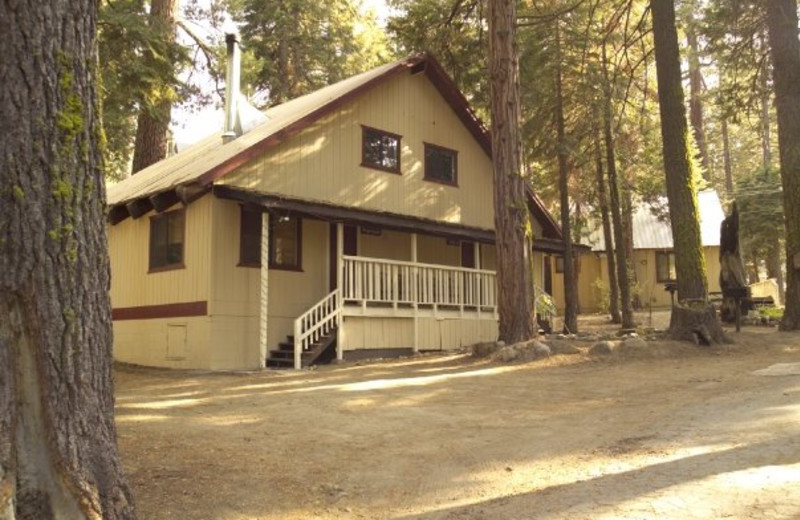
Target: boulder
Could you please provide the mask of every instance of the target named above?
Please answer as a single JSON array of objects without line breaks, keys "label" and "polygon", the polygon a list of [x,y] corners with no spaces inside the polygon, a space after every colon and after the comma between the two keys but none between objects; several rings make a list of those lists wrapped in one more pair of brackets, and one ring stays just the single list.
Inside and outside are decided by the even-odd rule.
[{"label": "boulder", "polygon": [[647,347],[647,342],[639,337],[630,337],[622,340],[622,348],[627,350],[636,349],[642,349]]},{"label": "boulder", "polygon": [[477,358],[487,357],[493,354],[500,348],[496,342],[483,342],[472,345],[471,350],[473,357],[479,357]]},{"label": "boulder", "polygon": [[515,347],[511,346],[505,346],[500,348],[495,355],[496,359],[502,362],[509,362],[517,360],[520,356],[520,354]]},{"label": "boulder", "polygon": [[589,354],[594,355],[609,355],[613,353],[616,346],[614,342],[608,341],[599,341],[593,345],[589,351]]}]

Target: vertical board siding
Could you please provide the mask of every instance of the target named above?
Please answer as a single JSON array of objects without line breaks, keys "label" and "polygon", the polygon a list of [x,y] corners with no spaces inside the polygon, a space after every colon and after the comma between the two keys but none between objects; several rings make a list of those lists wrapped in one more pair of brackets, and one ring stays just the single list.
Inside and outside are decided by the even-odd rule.
[{"label": "vertical board siding", "polygon": [[[349,316],[344,319],[343,341],[345,350],[401,348],[410,348],[413,344],[414,323],[413,318],[365,317],[355,317]],[[497,323],[493,320],[459,319],[438,319],[430,317],[419,317],[419,350],[454,350],[481,342],[494,340],[497,336]]]},{"label": "vertical board siding", "polygon": [[187,207],[185,214],[184,259],[185,268],[152,273],[148,273],[149,263],[150,216],[157,214],[153,211],[138,219],[129,219],[108,228],[111,269],[111,305],[115,308],[209,300],[211,205],[212,196],[205,196]]},{"label": "vertical board siding", "polygon": [[[279,194],[303,199],[412,216],[488,229],[493,229],[492,168],[490,159],[425,76],[402,74],[391,79],[266,152],[259,158],[223,178],[219,182],[264,193]],[[401,135],[401,175],[361,167],[361,124]],[[424,180],[424,141],[458,151],[458,188]]]}]

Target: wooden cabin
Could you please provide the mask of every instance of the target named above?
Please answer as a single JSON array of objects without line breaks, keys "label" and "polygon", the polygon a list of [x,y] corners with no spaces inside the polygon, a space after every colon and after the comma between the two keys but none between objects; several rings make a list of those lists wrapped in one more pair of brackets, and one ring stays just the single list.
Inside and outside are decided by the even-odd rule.
[{"label": "wooden cabin", "polygon": [[[670,283],[676,281],[675,260],[671,227],[668,219],[660,217],[652,204],[640,203],[634,209],[632,216],[633,238],[633,255],[632,264],[635,280],[635,290],[633,295],[635,307],[642,309],[655,308],[666,308],[671,306],[671,294],[664,288]],[[718,295],[721,290],[719,281],[720,267],[719,257],[721,224],[725,216],[718,194],[715,190],[699,191],[697,196],[700,221],[701,241],[704,253],[709,293]],[[580,259],[579,288],[580,307],[582,312],[591,312],[599,310],[601,296],[598,286],[608,287],[607,253],[601,225],[597,222],[584,242],[591,247],[591,253],[583,254]],[[563,276],[556,265],[554,276],[563,287]],[[665,197],[657,206],[665,208],[667,203]],[[557,298],[562,294],[556,291]]]},{"label": "wooden cabin", "polygon": [[[108,188],[115,359],[147,366],[211,369],[254,369],[266,366],[300,367],[329,358],[350,359],[452,349],[497,337],[492,163],[489,134],[440,65],[431,56],[417,56],[385,65],[267,110],[265,119],[251,129],[243,129],[230,118],[223,131]],[[528,205],[534,220],[534,278],[542,283],[544,255],[562,251],[560,230],[534,193],[528,191]]]}]

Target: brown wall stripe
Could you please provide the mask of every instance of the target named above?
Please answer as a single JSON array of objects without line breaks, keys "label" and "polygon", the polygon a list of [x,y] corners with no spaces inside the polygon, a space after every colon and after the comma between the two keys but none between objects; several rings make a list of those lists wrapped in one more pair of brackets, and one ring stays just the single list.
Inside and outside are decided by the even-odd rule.
[{"label": "brown wall stripe", "polygon": [[197,301],[195,302],[186,302],[170,304],[140,306],[136,307],[114,308],[112,312],[113,320],[127,320],[150,319],[201,316],[207,316],[207,301]]}]

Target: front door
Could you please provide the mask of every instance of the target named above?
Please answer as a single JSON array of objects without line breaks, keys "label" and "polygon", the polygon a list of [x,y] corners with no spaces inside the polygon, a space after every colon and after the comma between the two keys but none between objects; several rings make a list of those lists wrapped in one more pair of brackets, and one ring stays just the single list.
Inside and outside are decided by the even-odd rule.
[{"label": "front door", "polygon": [[476,266],[475,249],[474,242],[461,241],[461,266],[465,268],[469,268],[474,269]]}]

